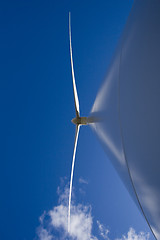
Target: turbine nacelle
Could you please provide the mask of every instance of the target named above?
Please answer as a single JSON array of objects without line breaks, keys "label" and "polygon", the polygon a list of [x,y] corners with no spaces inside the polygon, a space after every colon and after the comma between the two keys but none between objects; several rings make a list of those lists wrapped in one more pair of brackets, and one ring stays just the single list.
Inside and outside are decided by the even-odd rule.
[{"label": "turbine nacelle", "polygon": [[86,117],[75,117],[77,118],[73,118],[71,121],[73,124],[78,125],[87,125],[88,123],[88,118]]}]

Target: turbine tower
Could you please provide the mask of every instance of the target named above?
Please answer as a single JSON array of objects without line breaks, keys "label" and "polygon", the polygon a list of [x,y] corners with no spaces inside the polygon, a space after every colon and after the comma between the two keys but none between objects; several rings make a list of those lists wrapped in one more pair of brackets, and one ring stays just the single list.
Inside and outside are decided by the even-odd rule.
[{"label": "turbine tower", "polygon": [[160,240],[160,143],[160,105],[159,107],[160,99],[160,0],[134,0],[134,2],[125,27],[122,36],[103,83],[98,93],[92,108],[91,115],[94,116],[101,114],[103,115],[104,121],[91,124],[103,145],[108,157],[111,161],[140,210],[152,232],[156,239]]}]

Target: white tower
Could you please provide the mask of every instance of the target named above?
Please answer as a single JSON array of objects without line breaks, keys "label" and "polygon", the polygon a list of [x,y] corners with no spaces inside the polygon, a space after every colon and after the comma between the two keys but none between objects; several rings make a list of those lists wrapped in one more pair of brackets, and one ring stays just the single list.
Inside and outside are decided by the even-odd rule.
[{"label": "white tower", "polygon": [[103,144],[110,159],[123,180],[129,191],[139,207],[142,211],[145,218],[155,237],[160,240],[160,0],[135,0],[123,34],[112,63],[110,66],[107,76],[98,94],[93,106],[91,113],[91,117],[100,117],[104,121],[96,122],[91,124]]}]

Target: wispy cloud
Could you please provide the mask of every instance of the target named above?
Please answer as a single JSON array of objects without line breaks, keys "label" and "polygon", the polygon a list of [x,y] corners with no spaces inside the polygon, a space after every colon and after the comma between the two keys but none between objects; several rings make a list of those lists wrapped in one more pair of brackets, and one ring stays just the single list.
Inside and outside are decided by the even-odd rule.
[{"label": "wispy cloud", "polygon": [[122,238],[115,239],[118,240],[149,240],[149,235],[150,237],[149,233],[147,233],[141,232],[137,234],[133,228],[130,228],[127,234],[128,235],[123,235]]},{"label": "wispy cloud", "polygon": [[79,183],[84,184],[88,184],[88,181],[81,177],[79,179]]},{"label": "wispy cloud", "polygon": [[97,221],[98,229],[99,227],[100,236],[104,239],[105,239],[109,240],[108,233],[109,235],[109,231],[102,223],[101,225],[100,221]]},{"label": "wispy cloud", "polygon": [[44,228],[41,226],[37,229],[37,234],[40,240],[50,240],[54,239],[52,235],[50,235],[48,231]]},{"label": "wispy cloud", "polygon": [[[37,229],[37,237],[34,239],[43,240],[98,240],[102,239],[111,240],[109,236],[109,230],[99,221],[97,221],[97,225],[99,230],[99,235],[97,236],[93,235],[93,219],[91,206],[87,205],[78,204],[76,205],[73,200],[71,207],[71,218],[70,231],[68,234],[68,198],[69,190],[70,189],[66,188],[62,191],[59,187],[58,189],[59,199],[59,204],[51,210],[47,212],[46,211],[39,217],[40,225]],[[133,228],[130,228],[127,234],[114,240],[149,240],[149,233],[141,232],[137,234]]]},{"label": "wispy cloud", "polygon": [[[132,228],[131,227],[126,235],[122,235],[122,237],[121,238],[117,238],[114,240],[149,240],[150,235],[149,233],[145,233],[141,231],[140,233],[136,233],[136,231]],[[100,236],[104,239],[109,240],[111,240],[108,235],[109,233],[109,229],[108,229],[102,224],[98,221],[97,220],[97,224],[99,229]]]}]

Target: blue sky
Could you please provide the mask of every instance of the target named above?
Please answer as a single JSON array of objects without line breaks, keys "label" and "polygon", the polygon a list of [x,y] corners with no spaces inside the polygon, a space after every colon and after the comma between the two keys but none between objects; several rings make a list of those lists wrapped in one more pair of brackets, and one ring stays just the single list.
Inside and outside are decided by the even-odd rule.
[{"label": "blue sky", "polygon": [[[0,27],[1,33],[0,44],[1,78],[0,82],[1,114],[1,165],[0,172],[1,194],[0,203],[1,207],[0,230],[0,239],[7,239],[25,240],[37,238],[37,229],[40,224],[40,216],[49,211],[59,204],[57,192],[58,186],[63,191],[69,182],[74,140],[74,127],[70,120],[75,116],[69,50],[68,14],[71,10],[72,26],[72,40],[75,74],[80,103],[80,108],[82,115],[87,115],[90,111],[99,88],[103,80],[133,3],[131,0],[71,1],[0,1]],[[99,239],[103,239],[99,234],[97,220],[110,230],[109,235],[110,239],[120,238],[129,231],[130,226],[134,228],[137,233],[141,231],[150,232],[148,226],[129,195],[90,127],[83,127],[80,132],[76,160],[73,185],[74,189],[74,204],[90,205],[92,209],[93,225],[93,234]],[[59,236],[56,230],[53,236]],[[79,179],[83,179],[87,182],[83,183]]]}]

